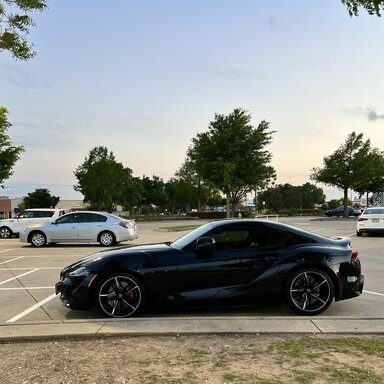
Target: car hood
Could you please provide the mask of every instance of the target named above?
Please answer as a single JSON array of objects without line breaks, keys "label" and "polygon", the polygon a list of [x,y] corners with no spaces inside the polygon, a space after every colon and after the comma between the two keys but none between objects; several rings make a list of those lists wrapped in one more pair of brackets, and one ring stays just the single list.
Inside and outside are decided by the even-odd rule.
[{"label": "car hood", "polygon": [[72,270],[82,267],[86,267],[92,269],[98,269],[109,263],[113,263],[114,259],[123,259],[127,260],[127,264],[140,266],[144,263],[152,262],[162,256],[162,254],[167,253],[180,252],[165,243],[160,243],[158,244],[153,244],[120,248],[98,252],[87,256],[72,264],[66,267],[63,271]]}]

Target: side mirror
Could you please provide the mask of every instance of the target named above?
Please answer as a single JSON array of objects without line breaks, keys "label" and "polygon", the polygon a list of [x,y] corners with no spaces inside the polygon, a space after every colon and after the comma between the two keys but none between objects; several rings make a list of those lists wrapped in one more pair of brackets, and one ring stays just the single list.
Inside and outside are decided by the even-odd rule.
[{"label": "side mirror", "polygon": [[211,248],[215,244],[215,240],[213,238],[209,237],[201,237],[196,240],[196,250],[200,251],[203,250],[207,250]]}]

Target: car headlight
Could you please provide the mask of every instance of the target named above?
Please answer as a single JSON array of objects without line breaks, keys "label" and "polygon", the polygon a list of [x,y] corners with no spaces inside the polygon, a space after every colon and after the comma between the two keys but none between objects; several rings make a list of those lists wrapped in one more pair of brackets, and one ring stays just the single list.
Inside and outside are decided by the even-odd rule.
[{"label": "car headlight", "polygon": [[68,276],[75,276],[79,277],[82,276],[86,276],[92,273],[93,272],[89,269],[83,266],[83,267],[78,268],[68,273]]}]

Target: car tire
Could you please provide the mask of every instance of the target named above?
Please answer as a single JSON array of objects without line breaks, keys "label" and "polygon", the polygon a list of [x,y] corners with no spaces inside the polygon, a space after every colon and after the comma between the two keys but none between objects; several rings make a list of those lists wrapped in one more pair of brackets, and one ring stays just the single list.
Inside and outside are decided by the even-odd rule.
[{"label": "car tire", "polygon": [[30,236],[30,244],[34,247],[42,247],[46,245],[47,243],[46,237],[43,232],[37,231],[35,232],[33,232]]},{"label": "car tire", "polygon": [[301,315],[308,315],[308,316],[320,314],[328,308],[334,299],[334,285],[331,279],[327,273],[317,268],[308,267],[295,271],[288,279],[284,288],[284,300],[288,307],[294,312]]},{"label": "car tire", "polygon": [[356,236],[358,237],[362,237],[363,235],[363,233],[359,231],[356,231]]},{"label": "car tire", "polygon": [[123,318],[130,317],[138,313],[145,306],[146,296],[144,286],[139,278],[131,274],[123,272],[116,272],[105,277],[99,282],[95,290],[95,302],[100,312],[108,317],[119,318]]},{"label": "car tire", "polygon": [[116,240],[115,236],[112,232],[108,231],[103,231],[105,232],[101,232],[98,237],[98,241],[101,245],[106,247],[114,245],[116,242]]},{"label": "car tire", "polygon": [[0,238],[9,238],[11,237],[13,233],[11,229],[8,227],[4,226],[0,228]]}]

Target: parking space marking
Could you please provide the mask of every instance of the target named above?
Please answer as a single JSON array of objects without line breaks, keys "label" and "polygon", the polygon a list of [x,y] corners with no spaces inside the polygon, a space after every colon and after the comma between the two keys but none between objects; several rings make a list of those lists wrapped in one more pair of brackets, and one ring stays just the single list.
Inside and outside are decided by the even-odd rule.
[{"label": "parking space marking", "polygon": [[[16,268],[0,268],[0,271],[14,271],[27,270],[31,270],[36,268],[26,267],[18,267]],[[62,267],[40,267],[37,269],[42,270],[62,270]]]},{"label": "parking space marking", "polygon": [[24,287],[6,288],[0,288],[0,291],[7,291],[24,290],[31,290],[48,289],[52,289],[52,290],[56,287],[51,286],[49,287]]},{"label": "parking space marking", "polygon": [[375,292],[371,291],[363,290],[363,293],[366,293],[374,295],[383,296],[384,298],[384,294],[382,293]]},{"label": "parking space marking", "polygon": [[24,311],[10,319],[5,322],[7,323],[11,323],[15,322],[25,316],[32,312],[36,309],[41,307],[43,305],[55,298],[57,296],[56,293],[53,293],[53,294],[49,296],[41,301],[36,303],[36,304]]},{"label": "parking space marking", "polygon": [[1,250],[0,253],[2,253],[14,250],[15,249],[4,249],[6,250]]},{"label": "parking space marking", "polygon": [[317,229],[310,230],[313,232],[316,232],[328,229],[326,228],[319,228]]},{"label": "parking space marking", "polygon": [[7,283],[11,281],[13,281],[19,278],[30,274],[35,272],[39,270],[39,268],[36,268],[32,270],[24,273],[20,275],[15,276],[12,278],[5,280],[1,282],[0,281],[0,285],[6,284]]},{"label": "parking space marking", "polygon": [[2,262],[0,262],[0,266],[2,264],[8,264],[10,262],[18,260],[24,258],[24,256],[18,256],[20,257],[13,258],[13,259]]}]

